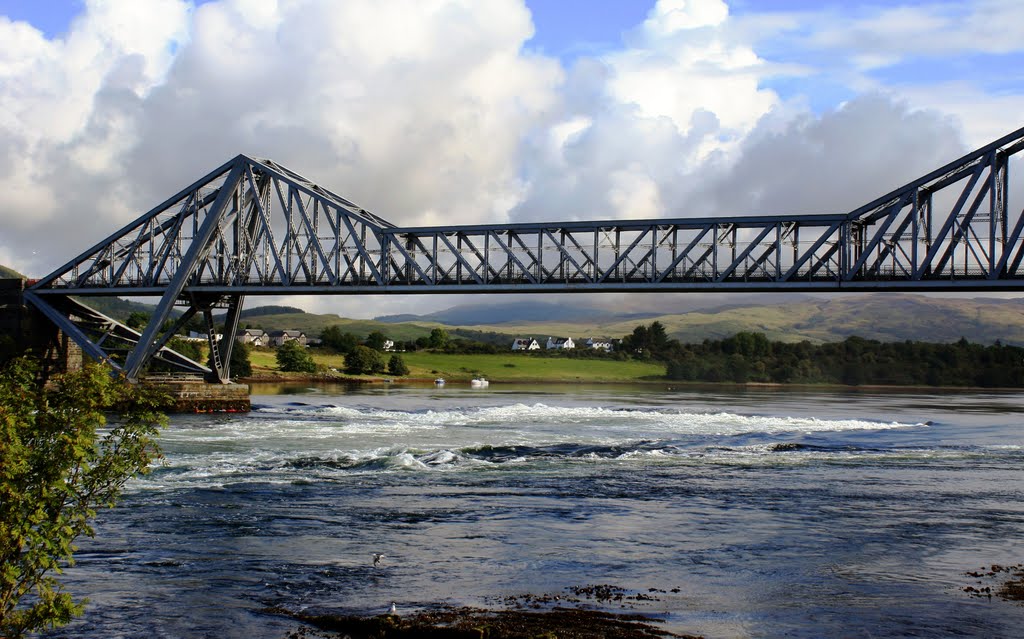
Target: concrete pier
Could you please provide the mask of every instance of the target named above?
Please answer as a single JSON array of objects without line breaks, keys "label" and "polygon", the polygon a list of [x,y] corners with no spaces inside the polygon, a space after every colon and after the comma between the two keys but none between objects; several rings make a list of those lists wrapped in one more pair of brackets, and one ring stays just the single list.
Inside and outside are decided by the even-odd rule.
[{"label": "concrete pier", "polygon": [[140,382],[143,386],[156,389],[168,395],[169,403],[161,408],[167,412],[181,413],[246,412],[250,411],[250,387],[246,384],[232,383],[228,384],[208,383],[199,376],[166,375],[154,374],[143,378]]}]

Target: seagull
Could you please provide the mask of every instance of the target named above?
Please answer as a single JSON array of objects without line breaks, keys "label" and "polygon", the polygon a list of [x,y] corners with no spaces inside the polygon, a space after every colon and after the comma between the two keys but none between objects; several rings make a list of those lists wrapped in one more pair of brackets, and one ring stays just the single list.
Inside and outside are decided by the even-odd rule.
[{"label": "seagull", "polygon": [[395,602],[392,602],[388,612],[389,615],[393,615],[397,616],[397,610]]},{"label": "seagull", "polygon": [[379,553],[373,553],[373,567],[378,567],[382,559],[386,557],[386,555]]}]

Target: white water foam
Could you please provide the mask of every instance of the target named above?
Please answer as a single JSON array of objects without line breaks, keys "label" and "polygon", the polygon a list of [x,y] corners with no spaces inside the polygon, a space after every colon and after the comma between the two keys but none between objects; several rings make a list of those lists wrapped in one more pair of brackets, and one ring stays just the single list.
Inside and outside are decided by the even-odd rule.
[{"label": "white water foam", "polygon": [[696,413],[667,410],[631,410],[596,407],[573,407],[551,406],[539,403],[531,405],[520,404],[492,407],[450,410],[410,412],[335,406],[307,407],[286,411],[291,416],[306,414],[317,418],[332,417],[349,432],[407,432],[412,430],[449,427],[510,426],[535,424],[556,425],[577,425],[582,427],[621,426],[654,426],[669,432],[718,435],[746,433],[819,432],[853,430],[874,430],[920,426],[916,424],[893,422],[888,423],[855,419],[824,419],[813,417],[787,417],[744,415],[726,412],[716,413]]}]

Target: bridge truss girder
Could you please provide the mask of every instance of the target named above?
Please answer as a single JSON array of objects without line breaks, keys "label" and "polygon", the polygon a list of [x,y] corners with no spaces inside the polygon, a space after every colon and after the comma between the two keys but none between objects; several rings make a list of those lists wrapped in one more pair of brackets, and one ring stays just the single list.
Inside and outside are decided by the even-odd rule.
[{"label": "bridge truss girder", "polygon": [[1023,128],[849,213],[800,216],[758,216],[399,228],[270,160],[236,157],[36,283],[26,295],[74,337],[71,315],[58,311],[58,300],[68,296],[160,296],[155,315],[125,359],[114,361],[131,379],[138,376],[167,340],[165,325],[179,305],[187,316],[202,313],[214,335],[212,308],[229,308],[223,341],[211,343],[217,379],[228,380],[231,343],[244,295],[647,291],[858,290],[1021,290],[1024,214],[1009,211],[1009,159],[1024,147]]}]

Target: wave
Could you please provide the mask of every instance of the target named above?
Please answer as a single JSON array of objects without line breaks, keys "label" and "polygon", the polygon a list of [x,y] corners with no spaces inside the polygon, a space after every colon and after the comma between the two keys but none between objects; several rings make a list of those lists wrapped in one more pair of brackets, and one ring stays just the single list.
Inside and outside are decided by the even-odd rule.
[{"label": "wave", "polygon": [[[220,486],[240,482],[286,482],[327,481],[365,473],[469,471],[520,468],[545,470],[584,464],[802,464],[821,460],[892,455],[892,451],[863,447],[873,431],[929,426],[923,424],[867,420],[739,414],[728,412],[698,412],[677,408],[574,406],[517,403],[495,406],[408,410],[360,405],[292,402],[284,405],[258,406],[252,414],[218,418],[190,417],[175,420],[160,436],[167,463],[136,483],[140,486]],[[931,453],[903,451],[899,454],[926,455]]]},{"label": "wave", "polygon": [[689,445],[679,441],[642,440],[612,445],[597,445],[590,443],[562,443],[546,445],[476,445],[457,448],[442,447],[427,449],[397,446],[364,450],[340,451],[319,454],[254,451],[227,454],[176,456],[150,474],[133,482],[135,489],[158,489],[178,487],[219,487],[241,483],[292,483],[342,480],[359,474],[523,470],[563,470],[575,465],[614,464],[624,467],[638,464],[642,467],[662,465],[717,466],[804,466],[816,464],[900,464],[937,461],[972,463],[979,459],[1012,461],[1021,457],[1021,451],[955,447],[922,448],[906,447],[887,448],[849,445],[817,445],[781,442],[734,446],[710,445]]},{"label": "wave", "polygon": [[341,423],[350,431],[407,430],[450,427],[522,426],[527,425],[598,427],[610,425],[629,426],[654,426],[667,431],[713,434],[809,432],[903,428],[924,425],[920,423],[883,422],[859,419],[827,419],[812,417],[745,415],[727,412],[709,413],[688,412],[675,409],[648,409],[552,406],[539,403],[463,409],[405,411],[334,405],[314,405],[294,403],[284,407],[259,407],[258,412],[265,417],[276,416],[304,421]]}]

